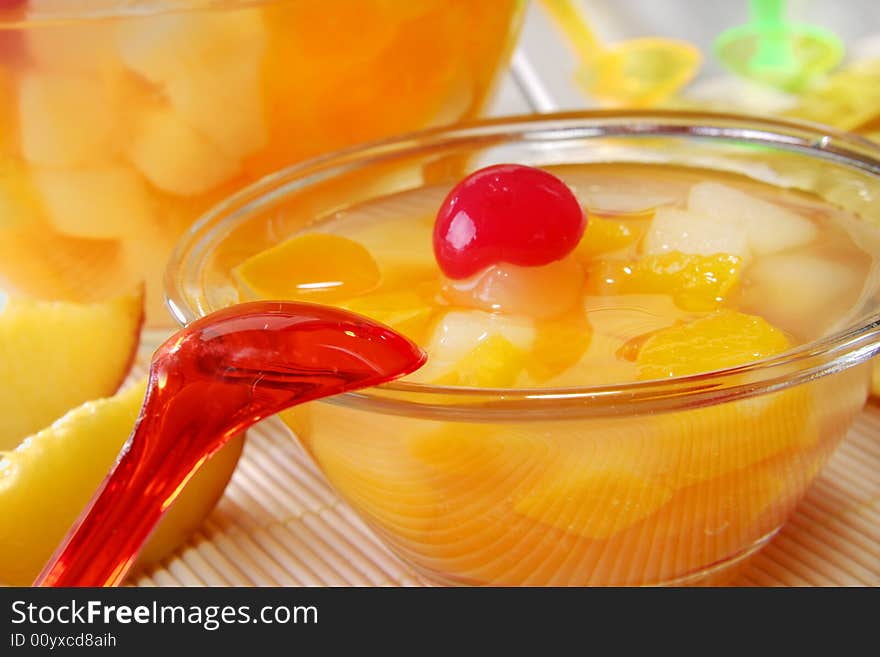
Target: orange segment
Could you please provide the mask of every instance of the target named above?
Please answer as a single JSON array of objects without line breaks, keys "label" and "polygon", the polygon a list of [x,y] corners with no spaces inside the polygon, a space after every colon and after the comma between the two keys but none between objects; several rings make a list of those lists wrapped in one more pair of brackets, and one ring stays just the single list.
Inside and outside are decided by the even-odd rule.
[{"label": "orange segment", "polygon": [[264,299],[294,299],[317,302],[329,302],[364,293],[376,287],[380,281],[380,272],[374,259],[363,246],[349,239],[336,235],[317,233],[310,233],[294,237],[246,260],[234,269],[233,273],[246,295]]},{"label": "orange segment", "polygon": [[440,385],[461,386],[483,388],[502,388],[514,386],[517,380],[527,363],[528,354],[501,335],[495,334],[481,341],[476,347],[457,363],[453,370],[439,378],[436,383]]},{"label": "orange segment", "polygon": [[702,255],[671,252],[646,256],[637,261],[611,260],[602,260],[594,262],[588,273],[588,285],[598,294],[657,293],[670,294],[681,308],[693,311],[713,310],[723,303],[738,281],[744,260],[737,256],[726,254]]},{"label": "orange segment", "polygon": [[786,335],[760,317],[729,310],[720,310],[686,324],[670,327],[654,334],[642,346],[637,359],[640,379],[658,379],[695,374],[737,366],[772,356],[788,349],[791,345]]}]

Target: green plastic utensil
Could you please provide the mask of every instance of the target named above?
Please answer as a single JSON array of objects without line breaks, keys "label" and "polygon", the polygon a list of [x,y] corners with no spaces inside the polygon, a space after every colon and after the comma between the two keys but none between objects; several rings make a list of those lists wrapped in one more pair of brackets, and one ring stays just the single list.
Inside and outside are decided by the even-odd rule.
[{"label": "green plastic utensil", "polygon": [[829,71],[839,64],[844,54],[843,44],[833,33],[814,25],[788,23],[785,18],[785,0],[749,0],[750,22],[726,31],[718,37],[715,43],[715,52],[720,61],[730,70],[738,75],[789,91],[798,91],[807,85],[812,79]]},{"label": "green plastic utensil", "polygon": [[633,39],[609,45],[602,44],[575,5],[573,0],[542,0],[542,4],[581,62],[576,75],[577,82],[590,96],[606,106],[619,107],[649,107],[665,100],[674,94],[692,79],[701,64],[701,54],[696,47],[685,41],[656,37]]}]

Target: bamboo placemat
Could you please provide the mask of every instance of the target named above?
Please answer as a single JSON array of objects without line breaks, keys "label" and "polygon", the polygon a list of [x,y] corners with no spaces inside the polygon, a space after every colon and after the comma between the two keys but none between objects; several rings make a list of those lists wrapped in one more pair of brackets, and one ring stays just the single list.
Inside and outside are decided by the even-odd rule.
[{"label": "bamboo placemat", "polygon": [[[201,530],[173,557],[132,582],[144,586],[396,586],[424,584],[414,572],[389,552],[333,491],[278,419],[272,418],[251,429],[240,463],[224,496]],[[753,560],[735,584],[744,586],[880,586],[880,407],[869,404],[786,526]]]}]

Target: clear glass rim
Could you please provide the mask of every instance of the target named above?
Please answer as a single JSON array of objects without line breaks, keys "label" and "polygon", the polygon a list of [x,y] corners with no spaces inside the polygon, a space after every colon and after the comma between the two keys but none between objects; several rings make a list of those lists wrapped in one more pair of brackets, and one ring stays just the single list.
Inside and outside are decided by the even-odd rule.
[{"label": "clear glass rim", "polygon": [[[213,248],[231,230],[243,224],[266,203],[344,173],[450,145],[475,146],[534,141],[561,141],[600,137],[673,137],[760,144],[836,162],[880,179],[880,144],[817,124],[744,115],[685,111],[636,110],[584,111],[485,119],[457,126],[420,131],[327,154],[279,170],[246,187],[208,211],[181,237],[169,261],[165,279],[166,302],[175,320],[184,325],[218,308],[208,308],[203,288],[197,284]],[[774,392],[858,365],[880,351],[880,313],[874,314],[822,338],[796,347],[775,357],[735,367],[684,377],[606,385],[556,388],[466,388],[397,381],[332,398],[329,402],[400,415],[417,414],[438,419],[481,419],[500,416],[521,417],[525,411],[530,419],[558,419],[562,416],[616,416],[687,409]],[[200,296],[190,303],[184,289],[197,289]]]},{"label": "clear glass rim", "polygon": [[104,0],[72,0],[65,6],[30,8],[23,15],[20,8],[12,9],[0,9],[0,29],[17,29],[61,23],[70,23],[107,20],[121,18],[149,16],[172,13],[208,10],[230,10],[296,1],[297,0],[117,0],[111,3]]}]

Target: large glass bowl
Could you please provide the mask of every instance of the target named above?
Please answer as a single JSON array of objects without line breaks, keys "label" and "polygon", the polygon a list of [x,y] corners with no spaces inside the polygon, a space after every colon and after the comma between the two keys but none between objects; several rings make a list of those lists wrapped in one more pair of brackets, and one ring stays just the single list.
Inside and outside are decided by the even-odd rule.
[{"label": "large glass bowl", "polygon": [[478,116],[515,41],[524,5],[523,0],[420,0],[416,3],[394,0],[92,0],[15,0],[0,4],[0,291],[46,299],[87,302],[126,292],[146,281],[148,326],[171,325],[163,306],[162,271],[173,244],[196,217],[237,189],[289,163],[359,142]]},{"label": "large glass bowl", "polygon": [[[559,389],[465,389],[400,381],[297,408],[283,418],[335,488],[395,552],[434,582],[506,585],[642,585],[723,582],[778,531],[847,430],[866,399],[871,357],[880,347],[876,266],[850,313],[832,319],[826,336],[770,359],[720,371],[660,381]],[[241,299],[229,271],[235,265],[303,228],[363,201],[424,186],[450,187],[466,172],[491,163],[512,161],[537,165],[589,162],[654,162],[733,172],[811,193],[859,215],[857,238],[864,249],[880,255],[880,149],[868,142],[808,125],[697,113],[597,112],[492,120],[454,129],[427,131],[309,161],[273,174],[214,208],[186,234],[172,258],[166,280],[169,305],[181,325]]]}]

